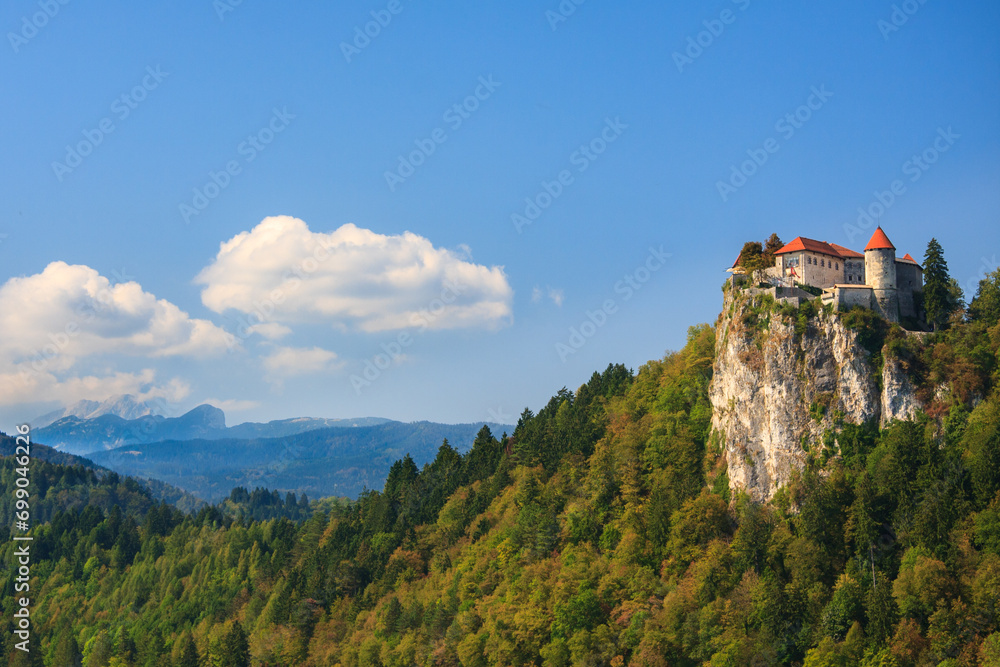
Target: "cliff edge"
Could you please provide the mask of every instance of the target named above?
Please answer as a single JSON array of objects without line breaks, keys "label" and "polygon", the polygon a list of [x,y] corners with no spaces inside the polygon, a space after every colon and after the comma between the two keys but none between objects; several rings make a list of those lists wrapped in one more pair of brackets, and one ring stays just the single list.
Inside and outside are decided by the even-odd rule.
[{"label": "cliff edge", "polygon": [[768,501],[806,462],[809,453],[820,453],[825,446],[836,450],[836,432],[841,424],[885,423],[913,418],[920,407],[911,383],[898,362],[875,349],[865,331],[848,326],[844,317],[809,302],[799,307],[777,305],[771,297],[728,288],[716,332],[716,354],[709,394],[713,408],[712,429],[726,453],[730,488],[745,491],[756,501]]}]

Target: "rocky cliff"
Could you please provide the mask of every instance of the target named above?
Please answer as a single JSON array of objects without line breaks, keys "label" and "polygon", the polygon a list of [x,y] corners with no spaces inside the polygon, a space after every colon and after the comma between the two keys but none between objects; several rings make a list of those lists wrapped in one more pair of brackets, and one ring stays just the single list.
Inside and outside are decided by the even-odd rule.
[{"label": "rocky cliff", "polygon": [[726,295],[716,334],[716,357],[710,395],[713,408],[713,429],[726,451],[730,488],[746,490],[757,501],[767,500],[805,464],[809,450],[817,454],[824,446],[824,438],[835,448],[837,422],[859,424],[912,418],[920,407],[909,380],[895,359],[876,364],[859,339],[859,332],[846,326],[838,315],[808,306],[796,312],[780,312],[769,298],[730,290]]}]

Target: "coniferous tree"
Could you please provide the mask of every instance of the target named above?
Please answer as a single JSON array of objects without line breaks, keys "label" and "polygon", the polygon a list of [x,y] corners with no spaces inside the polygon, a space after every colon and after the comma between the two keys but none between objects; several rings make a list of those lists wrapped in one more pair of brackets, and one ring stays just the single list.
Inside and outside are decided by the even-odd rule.
[{"label": "coniferous tree", "polygon": [[247,636],[240,622],[234,621],[230,629],[223,638],[222,644],[223,660],[219,663],[220,667],[249,667],[250,663],[250,657],[249,646]]},{"label": "coniferous tree", "polygon": [[1000,268],[997,268],[985,278],[979,282],[977,292],[969,307],[969,316],[972,321],[985,323],[988,327],[995,326],[1000,320]]},{"label": "coniferous tree", "polygon": [[80,667],[82,664],[82,655],[80,651],[79,646],[70,628],[66,628],[58,639],[52,659],[53,664],[68,667]]},{"label": "coniferous tree", "polygon": [[201,664],[197,649],[192,637],[189,633],[184,633],[180,641],[181,645],[178,660],[178,667],[200,667]]},{"label": "coniferous tree", "polygon": [[942,247],[936,239],[932,238],[927,247],[924,260],[923,278],[924,282],[923,300],[927,321],[936,330],[947,328],[950,315],[959,307],[959,298],[954,291]]}]

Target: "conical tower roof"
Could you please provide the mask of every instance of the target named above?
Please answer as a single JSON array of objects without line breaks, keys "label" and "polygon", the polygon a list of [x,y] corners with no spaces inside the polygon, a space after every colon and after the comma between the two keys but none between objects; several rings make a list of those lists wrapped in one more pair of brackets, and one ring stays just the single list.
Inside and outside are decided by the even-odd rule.
[{"label": "conical tower roof", "polygon": [[895,250],[895,246],[891,242],[879,225],[874,233],[864,251],[883,249],[890,249]]}]

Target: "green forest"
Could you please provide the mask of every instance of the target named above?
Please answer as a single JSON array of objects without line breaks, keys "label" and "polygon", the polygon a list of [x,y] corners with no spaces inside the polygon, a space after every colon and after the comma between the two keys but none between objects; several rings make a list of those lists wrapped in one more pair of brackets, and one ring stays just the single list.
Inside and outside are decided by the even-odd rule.
[{"label": "green forest", "polygon": [[[560,389],[539,411],[524,410],[512,434],[497,434],[484,427],[464,454],[444,440],[432,461],[419,467],[409,455],[393,463],[382,491],[366,491],[355,501],[285,497],[262,490],[237,489],[222,503],[186,513],[156,501],[135,482],[55,463],[33,463],[35,525],[31,575],[32,652],[28,655],[13,648],[14,542],[2,543],[3,652],[9,665],[155,666],[338,665],[354,667],[569,665],[666,667],[760,665],[837,666],[1000,665],[1000,269],[984,280],[970,305],[936,320],[936,331],[917,341],[853,314],[852,324],[882,344],[877,354],[898,356],[920,391],[926,409],[916,421],[879,426],[842,424],[821,443],[810,443],[808,465],[770,503],[758,504],[730,490],[724,450],[712,432],[708,391],[715,351],[714,326],[692,326],[685,347],[637,370],[611,364],[575,391]],[[10,490],[13,464],[3,464],[0,480]],[[802,318],[807,337],[810,309],[784,315]]]}]

